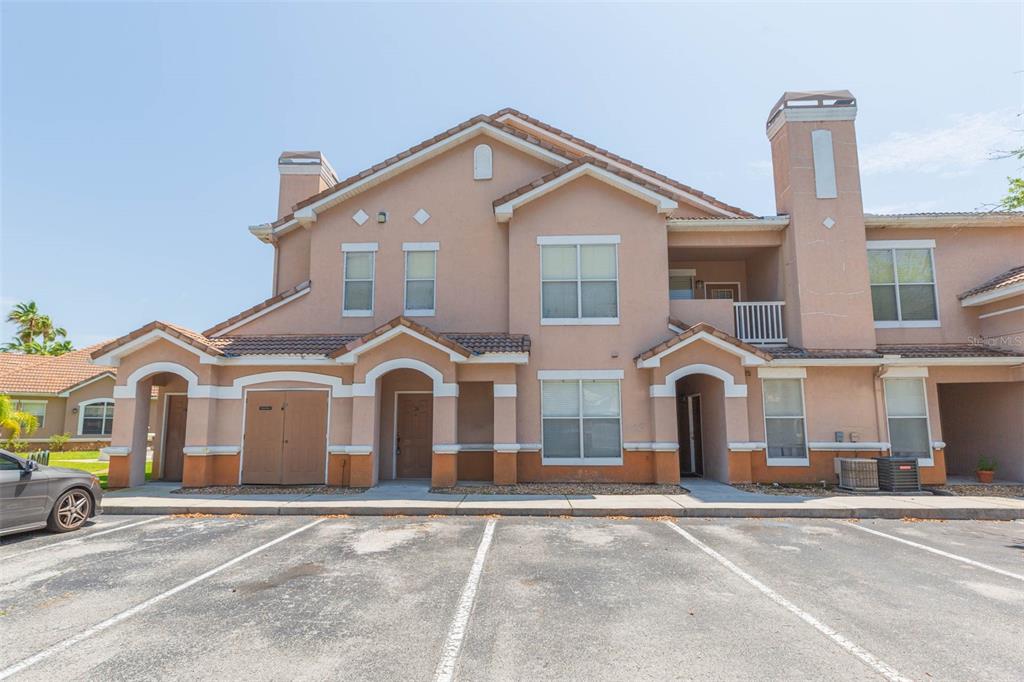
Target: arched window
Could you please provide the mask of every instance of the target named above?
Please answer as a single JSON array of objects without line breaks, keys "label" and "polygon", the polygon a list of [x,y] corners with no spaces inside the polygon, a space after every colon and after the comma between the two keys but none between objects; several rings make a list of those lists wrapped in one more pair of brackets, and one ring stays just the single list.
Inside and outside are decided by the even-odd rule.
[{"label": "arched window", "polygon": [[112,432],[112,425],[114,413],[114,400],[102,398],[81,402],[79,406],[79,435],[110,436]]},{"label": "arched window", "polygon": [[492,178],[492,151],[490,146],[485,144],[480,144],[474,148],[474,180],[488,180]]}]

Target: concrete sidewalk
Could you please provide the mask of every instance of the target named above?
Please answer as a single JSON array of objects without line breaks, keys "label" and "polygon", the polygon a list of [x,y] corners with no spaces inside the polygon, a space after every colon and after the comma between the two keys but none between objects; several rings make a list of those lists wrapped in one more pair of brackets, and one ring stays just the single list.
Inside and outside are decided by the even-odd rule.
[{"label": "concrete sidewalk", "polygon": [[102,509],[105,514],[171,514],[194,513],[264,515],[464,515],[613,516],[853,518],[912,518],[955,520],[1024,520],[1024,500],[1011,498],[938,496],[928,494],[908,496],[860,496],[806,497],[751,494],[717,482],[688,478],[683,484],[691,493],[675,495],[451,495],[430,493],[427,481],[387,481],[362,493],[347,495],[276,494],[254,495],[204,495],[172,494],[181,485],[174,483],[150,483],[145,486],[109,492],[104,497]]}]

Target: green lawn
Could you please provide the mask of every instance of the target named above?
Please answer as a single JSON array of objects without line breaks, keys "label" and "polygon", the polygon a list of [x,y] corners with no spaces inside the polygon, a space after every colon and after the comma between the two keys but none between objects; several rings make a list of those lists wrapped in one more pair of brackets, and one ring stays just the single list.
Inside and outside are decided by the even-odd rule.
[{"label": "green lawn", "polygon": [[[68,451],[66,452],[51,452],[49,462],[51,466],[63,467],[83,470],[96,474],[103,489],[107,487],[108,462],[99,461],[100,451]],[[146,479],[149,480],[151,476],[152,462],[146,461]]]}]

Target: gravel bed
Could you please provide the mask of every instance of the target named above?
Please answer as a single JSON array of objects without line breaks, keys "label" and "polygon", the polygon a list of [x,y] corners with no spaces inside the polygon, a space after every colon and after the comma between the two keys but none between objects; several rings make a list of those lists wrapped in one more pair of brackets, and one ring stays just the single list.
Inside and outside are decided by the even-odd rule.
[{"label": "gravel bed", "polygon": [[671,484],[592,483],[591,483],[523,483],[514,485],[495,485],[491,484],[469,485],[464,484],[446,488],[432,488],[430,492],[445,494],[519,495],[628,495],[685,494],[690,492],[679,485]]},{"label": "gravel bed", "polygon": [[955,485],[937,486],[937,490],[953,494],[959,496],[983,496],[1013,498],[1024,498],[1024,485],[1018,484],[990,484],[986,485],[954,484]]},{"label": "gravel bed", "polygon": [[732,484],[733,487],[746,492],[761,494],[785,496],[824,497],[833,496],[838,494],[833,488],[833,486],[823,487],[817,484],[813,485],[809,484],[805,486],[791,484],[787,485],[775,484]]},{"label": "gravel bed", "polygon": [[240,486],[211,486],[174,489],[171,494],[204,495],[235,495],[274,494],[289,495],[305,494],[326,495],[357,495],[363,493],[366,489],[319,485],[309,486],[279,486],[244,485]]}]

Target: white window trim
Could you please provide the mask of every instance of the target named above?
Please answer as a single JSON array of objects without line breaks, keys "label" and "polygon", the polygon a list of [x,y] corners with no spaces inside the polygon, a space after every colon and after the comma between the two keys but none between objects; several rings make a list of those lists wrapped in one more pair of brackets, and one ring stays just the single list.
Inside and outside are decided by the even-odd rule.
[{"label": "white window trim", "polygon": [[[439,248],[439,242],[405,242],[403,246],[404,258],[403,256],[405,270],[403,284],[403,314],[407,317],[431,317],[435,316],[437,304],[437,252]],[[429,309],[409,309],[407,305],[407,298],[409,278],[408,273],[408,253],[429,252],[434,254],[434,262],[433,287],[433,307]],[[424,277],[411,281],[427,281]]]},{"label": "white window trim", "polygon": [[25,411],[24,406],[28,404],[39,405],[43,405],[43,412],[42,419],[38,419],[38,429],[44,428],[46,417],[48,402],[47,400],[33,399],[12,399],[12,401],[15,405],[15,409],[19,411]]},{"label": "white window trim", "polygon": [[[894,418],[897,419],[905,418],[914,419],[920,419],[922,416],[898,417],[890,417],[888,410],[888,401],[886,383],[886,379],[902,379],[919,378],[922,384],[923,398],[925,410],[924,417],[926,421],[928,452],[929,456],[925,458],[918,458],[918,466],[934,466],[934,454],[935,442],[932,441],[931,430],[931,425],[927,381],[925,377],[910,377],[896,375],[898,376],[888,376],[883,378],[883,399],[885,404],[886,424],[886,435],[890,444],[892,440],[890,429],[889,420]],[[889,451],[891,457],[893,453],[891,444]]]},{"label": "white window trim", "polygon": [[[888,251],[892,254],[894,284],[874,284],[869,282],[869,289],[878,286],[894,286],[896,295],[895,299],[898,318],[902,318],[902,313],[899,292],[900,285],[895,251],[914,249],[927,249],[929,253],[933,281],[931,283],[935,304],[936,320],[874,320],[875,329],[906,328],[936,328],[941,327],[941,316],[934,251],[935,247],[935,240],[881,240],[867,242],[867,250]],[[912,285],[925,283],[908,283]]]},{"label": "white window trim", "polygon": [[[594,236],[537,236],[537,242],[540,247],[538,256],[540,260],[540,326],[612,326],[619,325],[621,312],[620,303],[621,285],[620,287],[619,254],[618,245],[620,241],[620,235],[598,235]],[[613,245],[615,252],[616,311],[619,315],[612,317],[582,317],[582,297],[581,254],[580,245]],[[544,301],[543,286],[545,282],[543,272],[543,246],[576,246],[576,262],[577,306],[578,316],[567,318],[544,318]],[[608,280],[586,280],[590,281],[610,281]],[[553,281],[570,281],[568,280],[549,280]]]},{"label": "white window trim", "polygon": [[[376,271],[376,253],[378,249],[378,243],[342,243],[343,259],[342,317],[374,317],[376,287],[375,283]],[[369,281],[371,285],[371,304],[369,310],[350,310],[345,307],[345,291],[350,281],[361,282]],[[368,280],[364,278],[349,279],[347,259],[349,253],[370,253],[371,272]]]},{"label": "white window trim", "polygon": [[808,435],[808,421],[804,387],[805,377],[783,377],[787,379],[792,378],[798,379],[800,383],[800,389],[803,425],[805,442],[805,458],[773,458],[769,456],[770,448],[768,440],[767,422],[769,418],[766,413],[766,397],[765,382],[782,379],[774,377],[770,378],[762,378],[761,392],[762,396],[762,412],[764,428],[766,466],[809,466],[809,455],[810,449]]},{"label": "white window trim", "polygon": [[[113,420],[113,414],[111,414],[111,434],[106,434],[102,433],[98,434],[83,434],[85,414],[85,407],[96,404],[109,403],[113,408],[114,402],[114,398],[96,398],[84,401],[78,403],[78,417],[77,436],[95,436],[99,438],[108,438],[112,436]],[[106,411],[104,414],[104,422],[106,419]]]},{"label": "white window trim", "polygon": [[[620,466],[624,464],[623,446],[622,389],[622,370],[570,370],[566,371],[552,370],[540,370],[537,375],[541,383],[539,404],[541,421],[541,441],[540,450],[542,466]],[[544,454],[544,412],[543,385],[544,380],[551,381],[575,381],[579,385],[583,381],[616,381],[618,385],[619,454],[618,458],[587,458],[583,456],[583,434],[582,423],[583,419],[582,390],[578,385],[579,404],[579,416],[575,418],[580,422],[580,458],[547,458]]]},{"label": "white window trim", "polygon": [[[696,297],[696,268],[669,268],[669,294],[670,300],[694,300]],[[675,299],[671,298],[672,291],[671,282],[671,277],[689,277],[691,280],[691,299],[684,299],[686,298]]]}]

